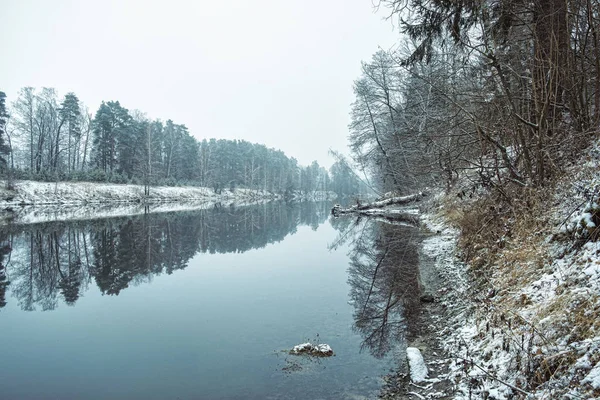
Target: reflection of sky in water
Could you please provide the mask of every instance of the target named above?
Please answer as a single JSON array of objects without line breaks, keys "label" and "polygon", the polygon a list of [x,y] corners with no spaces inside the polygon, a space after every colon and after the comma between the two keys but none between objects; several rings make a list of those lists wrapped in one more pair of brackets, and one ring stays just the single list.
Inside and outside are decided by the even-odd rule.
[{"label": "reflection of sky in water", "polygon": [[[79,398],[98,399],[317,399],[353,398],[354,393],[373,397],[379,386],[378,376],[385,374],[395,363],[389,353],[383,360],[375,360],[367,351],[359,352],[363,337],[352,331],[354,307],[348,304],[350,288],[347,283],[348,248],[345,244],[336,251],[326,250],[337,234],[328,222],[315,231],[307,226],[299,226],[296,233],[275,244],[241,253],[212,254],[200,253],[193,257],[186,268],[122,290],[118,296],[103,295],[92,282],[73,308],[62,304],[53,311],[23,312],[11,296],[10,289],[7,295],[8,305],[0,311],[0,340],[3,346],[0,380],[2,398],[55,399]],[[336,353],[335,357],[311,360],[290,356],[281,351],[308,339],[313,340],[317,334],[322,342],[329,343]]]}]

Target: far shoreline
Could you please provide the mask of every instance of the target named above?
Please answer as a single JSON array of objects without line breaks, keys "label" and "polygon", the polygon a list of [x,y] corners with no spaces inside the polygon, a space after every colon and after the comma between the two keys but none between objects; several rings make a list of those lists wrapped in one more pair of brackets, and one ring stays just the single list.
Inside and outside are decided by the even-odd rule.
[{"label": "far shoreline", "polygon": [[[284,200],[283,195],[262,190],[239,188],[233,190],[225,189],[218,193],[207,187],[188,187],[150,186],[150,195],[144,195],[144,185],[85,182],[44,182],[23,180],[13,182],[14,190],[8,190],[4,181],[0,181],[0,226],[11,224],[21,224],[119,217],[138,214],[199,210],[221,205],[231,205],[242,206],[264,202]],[[318,192],[308,193],[294,192],[292,200],[329,200],[336,197],[334,192]]]}]

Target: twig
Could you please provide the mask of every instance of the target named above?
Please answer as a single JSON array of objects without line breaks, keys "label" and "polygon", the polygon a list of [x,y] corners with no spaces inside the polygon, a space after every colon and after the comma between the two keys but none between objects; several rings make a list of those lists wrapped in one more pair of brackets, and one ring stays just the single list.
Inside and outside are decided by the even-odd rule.
[{"label": "twig", "polygon": [[410,384],[420,389],[427,390],[428,390],[432,387],[431,386],[427,387],[425,386],[421,386],[414,383],[415,382],[410,382]]},{"label": "twig", "polygon": [[472,365],[476,367],[480,370],[486,375],[490,378],[518,392],[527,396],[532,396],[532,394],[507,382],[490,373],[482,367],[480,366],[471,359],[466,358],[456,355],[455,357],[458,359],[469,362]]}]

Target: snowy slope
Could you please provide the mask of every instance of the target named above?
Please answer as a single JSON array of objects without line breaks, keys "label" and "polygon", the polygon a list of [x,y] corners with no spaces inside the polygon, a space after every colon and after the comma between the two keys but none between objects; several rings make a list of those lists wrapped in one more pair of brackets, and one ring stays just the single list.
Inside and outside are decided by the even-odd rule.
[{"label": "snowy slope", "polygon": [[[543,214],[536,217],[543,222],[531,227],[521,227],[528,236],[522,240],[513,239],[514,232],[509,232],[503,245],[494,250],[494,263],[485,267],[484,287],[491,289],[487,292],[473,287],[478,281],[469,276],[474,267],[465,265],[460,261],[457,243],[461,233],[444,225],[443,218],[433,210],[423,218],[431,230],[439,233],[423,243],[427,252],[436,259],[436,266],[448,283],[448,290],[440,294],[440,299],[453,315],[446,327],[440,327],[440,335],[453,362],[451,377],[457,384],[455,399],[589,399],[600,398],[600,242],[597,228],[600,189],[600,143],[596,143],[579,163],[573,165],[542,208]],[[482,254],[492,255],[481,248]]]},{"label": "snowy slope", "polygon": [[[149,203],[193,201],[244,201],[256,199],[278,198],[278,196],[270,193],[246,189],[237,189],[233,192],[225,190],[219,194],[215,193],[211,189],[203,187],[150,187],[150,196],[144,197],[144,187],[140,185],[116,184],[81,182],[63,182],[53,183],[30,181],[18,181],[14,183],[15,189],[11,191],[4,189],[0,189],[0,207],[20,205],[77,204],[131,202],[144,202]],[[5,187],[4,182],[0,182],[1,187]]]},{"label": "snowy slope", "polygon": [[6,190],[4,182],[0,182],[0,211],[0,223],[34,223],[52,221],[60,221],[115,217],[129,215],[141,214],[145,212],[163,212],[202,209],[211,207],[218,203],[242,205],[257,202],[279,199],[280,196],[265,192],[245,189],[237,189],[233,192],[224,190],[220,195],[208,188],[198,187],[151,187],[149,196],[144,196],[144,187],[137,185],[110,184],[81,182],[66,182],[52,183],[29,181],[16,181],[13,190]]}]

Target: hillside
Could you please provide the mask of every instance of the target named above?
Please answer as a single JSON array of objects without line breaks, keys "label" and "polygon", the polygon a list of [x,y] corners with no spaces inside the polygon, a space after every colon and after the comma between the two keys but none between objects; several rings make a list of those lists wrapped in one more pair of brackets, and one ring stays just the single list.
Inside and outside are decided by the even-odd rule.
[{"label": "hillside", "polygon": [[[435,260],[439,274],[446,279],[447,287],[439,293],[440,302],[446,307],[449,322],[438,327],[438,335],[451,361],[448,378],[456,383],[453,398],[511,399],[520,398],[556,399],[560,398],[587,399],[600,397],[600,232],[598,227],[600,223],[600,141],[596,143],[551,183],[541,188],[512,188],[508,185],[501,190],[469,190],[468,179],[461,179],[449,193],[439,195],[430,203],[429,214],[425,219],[430,228],[438,234],[425,242],[425,248]],[[425,390],[420,393],[427,398],[436,398],[433,392]]]}]

